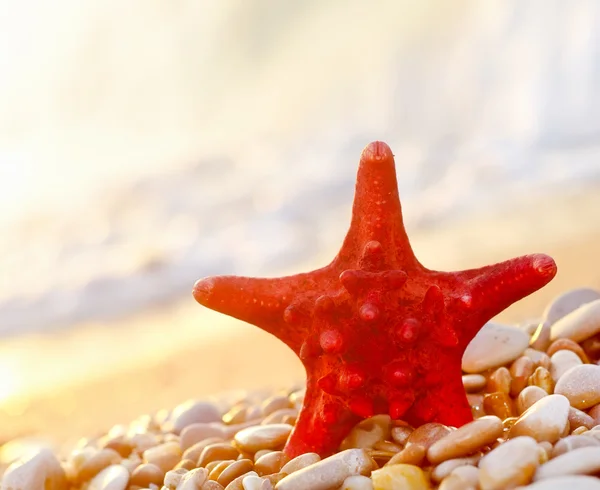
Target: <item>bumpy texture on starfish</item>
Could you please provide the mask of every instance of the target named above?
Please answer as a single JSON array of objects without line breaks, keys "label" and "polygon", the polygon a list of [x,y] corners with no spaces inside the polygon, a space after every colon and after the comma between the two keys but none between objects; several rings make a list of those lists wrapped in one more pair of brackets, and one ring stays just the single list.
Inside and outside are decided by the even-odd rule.
[{"label": "bumpy texture on starfish", "polygon": [[316,452],[323,456],[330,455],[359,420],[380,413],[389,413],[393,419],[403,419],[415,425],[433,421],[458,427],[473,419],[462,384],[461,359],[467,345],[486,322],[514,302],[532,293],[550,281],[557,271],[553,259],[543,254],[528,255],[481,268],[454,272],[440,272],[429,270],[419,263],[412,250],[403,224],[392,151],[384,142],[373,142],[363,150],[358,172],[351,224],[340,251],[328,266],[308,273],[273,279],[229,276],[210,277],[197,281],[193,296],[203,305],[255,325],[281,339],[299,356],[307,372],[307,388],[303,406],[284,451],[291,457],[307,452]]}]

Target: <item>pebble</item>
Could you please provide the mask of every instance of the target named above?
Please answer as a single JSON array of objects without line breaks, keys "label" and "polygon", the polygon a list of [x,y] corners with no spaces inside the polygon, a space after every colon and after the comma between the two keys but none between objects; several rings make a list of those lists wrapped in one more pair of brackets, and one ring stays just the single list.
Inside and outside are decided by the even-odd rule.
[{"label": "pebble", "polygon": [[206,488],[202,485],[204,485],[208,478],[208,474],[205,468],[196,468],[182,474],[176,487],[176,490],[197,490],[201,488]]},{"label": "pebble", "polygon": [[585,435],[571,435],[559,440],[554,446],[551,453],[551,457],[554,458],[572,450],[583,447],[593,447],[600,446],[600,441],[596,438]]},{"label": "pebble", "polygon": [[351,431],[349,435],[343,440],[340,446],[342,450],[354,448],[371,448],[380,441],[388,440],[391,436],[391,417],[388,415],[377,415],[366,419],[357,424]]},{"label": "pebble", "polygon": [[462,380],[464,388],[467,393],[475,393],[481,391],[487,385],[487,381],[484,375],[478,374],[467,374],[462,376]]},{"label": "pebble", "polygon": [[338,488],[349,476],[356,475],[368,475],[374,467],[374,462],[363,449],[348,449],[320,461],[312,465],[295,472],[285,477],[276,484],[276,490],[333,490]]},{"label": "pebble", "polygon": [[484,326],[477,334],[468,346],[463,356],[462,363],[462,370],[467,373],[480,373],[488,369],[498,367],[508,363],[514,360],[522,354],[529,344],[529,336],[521,329],[514,327],[488,322]]},{"label": "pebble", "polygon": [[196,401],[190,400],[176,407],[171,414],[170,419],[164,424],[163,430],[172,430],[176,434],[180,434],[184,428],[194,423],[204,423],[221,422],[222,413],[215,404],[205,401]]},{"label": "pebble", "polygon": [[589,474],[593,474],[600,471],[600,447],[594,446],[583,447],[569,451],[552,459],[540,467],[534,477],[534,481],[566,475]]},{"label": "pebble", "polygon": [[555,353],[561,350],[566,350],[571,351],[578,355],[583,363],[589,363],[589,359],[587,355],[581,346],[581,345],[568,338],[561,338],[556,340],[549,346],[547,350],[547,354],[551,356]]},{"label": "pebble", "polygon": [[311,465],[320,461],[321,460],[320,456],[316,453],[304,453],[294,458],[285,464],[280,470],[281,472],[289,474]]},{"label": "pebble", "polygon": [[130,484],[145,488],[149,487],[151,484],[162,485],[165,473],[160,468],[153,464],[143,464],[135,468],[131,475],[131,479]]},{"label": "pebble", "polygon": [[503,429],[502,420],[495,416],[484,416],[465,425],[450,433],[430,446],[427,452],[427,458],[430,462],[435,464],[450,459],[466,456],[471,454],[483,447],[496,441],[503,433]]},{"label": "pebble", "polygon": [[590,416],[584,412],[573,407],[569,407],[569,422],[570,430],[572,431],[580,427],[585,427],[586,429],[590,429],[596,425],[594,419]]},{"label": "pebble", "polygon": [[516,404],[516,408],[519,415],[523,413],[538,401],[549,395],[546,391],[539,387],[534,385],[530,385],[523,389],[519,394],[517,398]]},{"label": "pebble", "polygon": [[551,303],[546,308],[543,315],[546,320],[551,324],[553,324],[562,318],[569,314],[583,305],[594,301],[600,299],[600,292],[597,291],[591,288],[578,288],[563,293],[553,299]]},{"label": "pebble", "polygon": [[190,425],[189,425],[182,430],[180,436],[180,443],[181,447],[184,451],[197,443],[209,438],[216,438],[225,439],[225,432],[223,424],[219,423],[195,423]]},{"label": "pebble", "polygon": [[527,436],[520,436],[510,440],[498,446],[482,458],[479,464],[479,484],[482,490],[502,490],[508,488],[513,488],[518,485],[524,485],[530,482],[539,464],[538,447],[536,440]]},{"label": "pebble", "polygon": [[553,341],[559,338],[569,338],[577,342],[581,342],[595,335],[600,332],[600,298],[594,301],[584,304],[563,317],[552,325],[550,338]]},{"label": "pebble", "polygon": [[585,409],[600,403],[600,366],[591,364],[586,364],[573,367],[563,374],[555,386],[555,393],[563,395],[567,397],[573,407],[580,409]]},{"label": "pebble", "polygon": [[533,333],[530,340],[530,347],[537,350],[541,351],[545,351],[551,343],[550,337],[551,333],[551,325],[549,321],[544,321],[539,324],[537,328]]},{"label": "pebble", "polygon": [[290,424],[272,424],[270,425],[259,425],[246,428],[236,433],[234,439],[236,443],[242,450],[253,453],[262,449],[279,449],[285,444],[293,428]]},{"label": "pebble", "polygon": [[1,481],[0,488],[4,490],[65,490],[68,488],[65,474],[58,460],[51,450],[46,448],[37,451],[11,464],[4,474]]},{"label": "pebble", "polygon": [[457,468],[461,466],[471,465],[472,466],[477,464],[481,457],[480,453],[474,455],[466,457],[450,459],[443,462],[436,466],[431,473],[431,477],[433,481],[437,482],[441,482],[445,478]]},{"label": "pebble", "polygon": [[288,456],[281,451],[272,451],[257,458],[256,458],[254,467],[258,474],[261,476],[270,474],[280,472],[282,468],[289,460]]},{"label": "pebble", "polygon": [[408,438],[404,449],[400,452],[391,458],[388,464],[408,464],[419,465],[425,457],[426,453],[430,446],[447,435],[451,432],[450,428],[444,425],[437,423],[426,423],[413,431]]},{"label": "pebble", "polygon": [[371,478],[365,476],[359,475],[354,475],[345,479],[339,490],[374,490],[373,482]]},{"label": "pebble", "polygon": [[122,459],[119,453],[111,449],[101,449],[83,462],[77,472],[77,476],[75,480],[80,483],[82,483],[90,479],[96,475],[102,470],[110,465],[119,463]]},{"label": "pebble", "polygon": [[428,490],[432,488],[422,469],[416,466],[407,464],[396,464],[386,466],[373,472],[371,476],[373,483],[374,490],[394,490],[398,489],[415,490]]},{"label": "pebble", "polygon": [[128,486],[130,475],[126,468],[120,465],[111,465],[103,470],[94,477],[90,482],[86,490],[125,490]]},{"label": "pebble", "polygon": [[564,490],[568,489],[573,490],[600,490],[600,479],[588,476],[565,476],[536,482],[523,488],[523,490]]},{"label": "pebble", "polygon": [[554,394],[545,396],[535,403],[521,415],[509,431],[508,437],[513,438],[519,436],[530,436],[534,438],[539,442],[544,441],[554,443],[558,440],[568,427],[569,404],[569,400],[561,394]]},{"label": "pebble", "polygon": [[144,463],[150,463],[155,465],[161,469],[164,473],[170,470],[181,460],[182,452],[179,443],[173,441],[171,442],[164,443],[144,451],[143,456]]},{"label": "pebble", "polygon": [[[231,464],[225,469],[221,472],[217,480],[222,486],[226,487],[235,480],[238,479],[240,488],[242,485],[242,481],[241,476],[248,474],[253,470],[253,462],[248,459],[239,459]],[[252,474],[257,475],[256,472]]]},{"label": "pebble", "polygon": [[560,350],[550,356],[551,361],[550,372],[553,379],[556,383],[564,373],[573,367],[583,364],[581,358],[573,352],[569,350]]}]

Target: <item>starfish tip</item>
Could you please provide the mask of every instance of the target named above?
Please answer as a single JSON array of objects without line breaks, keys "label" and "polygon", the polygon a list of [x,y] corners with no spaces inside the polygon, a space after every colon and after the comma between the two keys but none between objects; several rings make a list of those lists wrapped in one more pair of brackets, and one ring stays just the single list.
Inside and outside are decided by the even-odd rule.
[{"label": "starfish tip", "polygon": [[550,256],[543,254],[535,254],[533,257],[532,265],[535,271],[541,276],[547,277],[549,279],[553,278],[556,274],[557,268],[555,261]]},{"label": "starfish tip", "polygon": [[393,154],[391,149],[386,143],[379,141],[375,141],[368,144],[363,150],[361,156],[361,162],[366,163],[381,162],[387,160],[393,160]]},{"label": "starfish tip", "polygon": [[206,305],[211,297],[214,290],[215,284],[214,278],[210,277],[206,277],[197,281],[193,288],[193,295],[197,302],[201,304]]}]

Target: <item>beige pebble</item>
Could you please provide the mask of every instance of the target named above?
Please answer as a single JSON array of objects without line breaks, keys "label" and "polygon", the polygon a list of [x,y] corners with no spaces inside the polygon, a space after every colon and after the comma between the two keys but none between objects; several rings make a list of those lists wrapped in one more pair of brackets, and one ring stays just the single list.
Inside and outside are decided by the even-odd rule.
[{"label": "beige pebble", "polygon": [[600,299],[600,292],[597,291],[591,288],[579,288],[564,292],[554,298],[546,308],[543,315],[545,319],[552,324],[569,314],[583,305],[594,301]]},{"label": "beige pebble", "polygon": [[125,490],[128,486],[130,475],[126,468],[118,464],[116,465],[112,465],[104,469],[93,478],[89,483],[87,490]]},{"label": "beige pebble", "polygon": [[221,443],[226,443],[222,438],[212,437],[203,440],[195,444],[188,448],[183,452],[182,459],[188,459],[197,462],[204,449],[209,445]]},{"label": "beige pebble", "polygon": [[555,393],[563,395],[567,397],[573,407],[580,409],[585,409],[594,406],[600,402],[600,366],[591,364],[586,364],[573,367],[564,373],[556,385],[555,389]]},{"label": "beige pebble", "polygon": [[119,453],[112,449],[101,449],[84,461],[78,469],[76,478],[74,480],[79,483],[82,483],[89,480],[105,468],[113,464],[119,463],[122,459]]},{"label": "beige pebble", "polygon": [[468,465],[460,466],[454,469],[439,485],[439,490],[478,490],[478,475],[479,471],[476,467]]},{"label": "beige pebble", "polygon": [[409,436],[403,450],[392,457],[388,463],[389,465],[398,464],[410,464],[419,465],[425,457],[427,451],[432,444],[448,435],[451,431],[450,427],[437,423],[426,423],[414,430]]},{"label": "beige pebble", "polygon": [[556,340],[548,347],[547,352],[548,355],[551,356],[555,353],[561,350],[568,350],[578,355],[583,363],[589,363],[589,359],[587,355],[581,346],[581,345],[568,338],[561,338]]},{"label": "beige pebble", "polygon": [[573,352],[568,350],[559,350],[551,356],[551,362],[550,373],[555,383],[559,380],[562,375],[572,367],[583,364],[579,356]]},{"label": "beige pebble", "polygon": [[509,431],[508,436],[512,438],[519,436],[530,436],[534,438],[539,442],[543,441],[556,442],[568,428],[569,400],[565,397],[558,394],[553,394],[542,398],[536,402],[522,414]]},{"label": "beige pebble", "polygon": [[294,408],[283,408],[275,411],[266,416],[261,422],[262,425],[267,425],[281,423],[286,423],[282,421],[290,418],[297,419],[299,413],[298,409]]},{"label": "beige pebble", "polygon": [[387,465],[383,468],[373,471],[371,478],[372,478],[374,490],[394,490],[398,489],[415,490],[429,490],[431,486],[423,471],[417,466],[406,464]]},{"label": "beige pebble", "polygon": [[591,447],[581,447],[567,452],[556,457],[539,467],[534,477],[534,481],[566,475],[589,474],[593,474],[600,471],[600,447],[589,446]]},{"label": "beige pebble", "polygon": [[48,449],[41,449],[14,462],[7,468],[2,478],[0,487],[4,490],[66,490],[68,487],[64,471],[55,455]]},{"label": "beige pebble", "polygon": [[570,406],[569,411],[569,422],[570,430],[572,431],[580,427],[585,427],[586,429],[590,429],[596,424],[593,418],[584,412],[580,410]]},{"label": "beige pebble", "polygon": [[163,482],[165,474],[159,467],[153,464],[141,464],[131,473],[130,485],[135,485],[146,488],[153,484],[160,486]]},{"label": "beige pebble", "polygon": [[176,434],[180,434],[183,429],[188,426],[195,423],[207,423],[220,422],[222,417],[221,412],[215,404],[207,401],[198,401],[190,400],[176,407],[172,412],[170,417],[163,425],[163,430],[171,430]]},{"label": "beige pebble", "polygon": [[290,461],[288,456],[282,451],[272,451],[261,456],[255,460],[255,469],[260,476],[280,472],[283,466]]},{"label": "beige pebble", "polygon": [[595,335],[600,332],[600,298],[594,301],[584,304],[563,317],[552,325],[551,330],[551,340],[553,341],[559,338],[569,338],[577,342],[581,342]]},{"label": "beige pebble", "polygon": [[182,468],[176,469],[165,472],[164,482],[164,486],[171,490],[175,490],[175,489],[181,480],[184,474],[188,473],[188,470]]},{"label": "beige pebble", "polygon": [[[230,483],[237,479],[241,476],[247,474],[253,470],[253,462],[248,459],[239,459],[228,466],[222,471],[217,479],[218,483],[227,488]],[[242,487],[242,481],[240,478],[239,482],[239,486]]]},{"label": "beige pebble", "polygon": [[514,360],[522,354],[529,344],[529,336],[523,331],[515,327],[488,322],[484,326],[473,339],[466,349],[462,359],[462,370],[466,373],[480,373],[488,369],[498,367]]},{"label": "beige pebble", "polygon": [[354,448],[372,448],[376,443],[391,438],[391,417],[388,415],[377,415],[366,419],[357,424],[350,432],[348,436],[341,442],[340,449],[342,450]]},{"label": "beige pebble", "polygon": [[593,418],[593,419],[595,423],[594,425],[596,425],[600,424],[600,404],[596,404],[587,411],[588,415]]},{"label": "beige pebble", "polygon": [[439,483],[457,468],[461,466],[469,465],[474,466],[478,463],[481,457],[481,452],[471,456],[459,458],[450,459],[443,462],[438,465],[432,470],[431,475],[432,480]]},{"label": "beige pebble", "polygon": [[548,395],[546,391],[541,388],[537,386],[528,386],[523,389],[517,398],[516,405],[517,413],[520,415],[538,401]]},{"label": "beige pebble", "polygon": [[372,479],[368,477],[361,475],[353,475],[345,479],[339,490],[374,490]]},{"label": "beige pebble", "polygon": [[316,453],[304,453],[294,458],[285,464],[279,471],[289,474],[311,465],[320,461],[321,460],[320,456]]},{"label": "beige pebble", "polygon": [[[249,476],[258,476],[255,471],[251,471],[246,473],[239,476],[230,482],[225,488],[225,490],[244,490],[243,480]],[[268,487],[273,490],[273,486],[271,485]],[[267,483],[263,482],[263,484],[268,484],[271,482]]]},{"label": "beige pebble", "polygon": [[545,390],[548,394],[552,394],[554,391],[554,387],[555,383],[548,369],[540,366],[536,368],[533,374],[529,377],[528,381],[528,385],[533,386],[537,386]]},{"label": "beige pebble", "polygon": [[427,452],[427,458],[430,462],[435,464],[450,459],[466,456],[471,454],[485,446],[492,443],[503,434],[503,429],[502,421],[495,416],[484,416],[465,425],[450,433],[430,446]]},{"label": "beige pebble", "polygon": [[264,416],[267,416],[276,411],[284,409],[289,409],[293,408],[293,404],[290,401],[288,396],[282,395],[273,395],[262,402],[261,406]]},{"label": "beige pebble", "polygon": [[234,438],[235,442],[241,449],[252,453],[262,449],[278,449],[283,447],[293,428],[290,424],[273,424],[271,425],[262,425],[250,427],[237,432]]},{"label": "beige pebble", "polygon": [[175,442],[168,442],[154,447],[144,451],[143,456],[144,463],[150,463],[159,467],[162,471],[166,472],[172,469],[181,459],[182,453],[179,443]]},{"label": "beige pebble", "polygon": [[513,401],[507,393],[503,392],[495,392],[493,393],[489,393],[484,396],[483,407],[486,415],[493,415],[499,417],[501,420],[512,417],[517,414]]},{"label": "beige pebble", "polygon": [[475,393],[481,391],[487,385],[487,381],[484,375],[478,374],[467,374],[462,376],[462,381],[466,392],[471,393]]},{"label": "beige pebble", "polygon": [[176,490],[197,490],[204,487],[203,485],[207,482],[208,476],[206,469],[202,468],[197,468],[189,471],[181,475],[179,482],[177,483]]},{"label": "beige pebble", "polygon": [[578,476],[565,476],[536,482],[526,487],[520,487],[516,490],[596,490],[600,490],[600,480],[594,477],[577,475]]},{"label": "beige pebble", "polygon": [[404,446],[407,442],[409,437],[414,430],[411,426],[407,425],[403,425],[401,426],[397,426],[392,428],[391,432],[391,436],[394,442],[395,442],[401,446]]},{"label": "beige pebble", "polygon": [[285,477],[276,484],[276,490],[327,490],[336,489],[344,482],[347,477],[354,475],[367,475],[373,470],[373,462],[364,449],[348,449],[320,461],[312,465],[295,472]]},{"label": "beige pebble", "polygon": [[225,439],[225,433],[223,424],[219,423],[195,423],[190,425],[189,425],[182,430],[180,436],[180,441],[181,447],[184,451],[197,443],[209,438],[214,438]]},{"label": "beige pebble", "polygon": [[482,458],[479,464],[479,483],[482,490],[503,490],[507,488],[513,488],[518,485],[524,485],[530,482],[539,464],[537,443],[535,439],[525,436],[521,436],[510,440],[498,446]]},{"label": "beige pebble", "polygon": [[596,438],[585,435],[570,435],[557,441],[553,447],[551,453],[551,458],[554,458],[572,450],[583,447],[595,447],[600,446],[600,441]]},{"label": "beige pebble", "polygon": [[202,451],[197,461],[197,466],[202,467],[206,467],[207,464],[214,461],[236,459],[238,458],[240,453],[237,448],[228,443],[222,442],[224,443],[218,443],[207,445]]},{"label": "beige pebble", "polygon": [[545,351],[551,342],[550,338],[551,332],[551,326],[550,322],[546,321],[541,321],[538,325],[536,329],[531,336],[529,344],[531,348],[542,351]]},{"label": "beige pebble", "polygon": [[141,453],[148,449],[154,447],[159,444],[159,440],[156,434],[150,433],[138,433],[131,435],[128,442],[129,442],[137,452]]},{"label": "beige pebble", "polygon": [[263,490],[263,483],[267,481],[262,478],[255,474],[255,475],[250,474],[245,476],[242,480],[242,484],[243,490]]},{"label": "beige pebble", "polygon": [[501,366],[492,372],[488,379],[487,386],[487,391],[492,392],[498,392],[503,393],[508,395],[511,391],[512,377],[509,371],[505,366]]},{"label": "beige pebble", "polygon": [[541,367],[539,366],[549,369],[550,365],[550,357],[544,352],[532,348],[528,348],[524,351],[523,356],[527,357],[532,360],[534,364],[534,368]]},{"label": "beige pebble", "polygon": [[216,481],[208,480],[201,488],[201,490],[224,490],[224,487],[217,482]]}]

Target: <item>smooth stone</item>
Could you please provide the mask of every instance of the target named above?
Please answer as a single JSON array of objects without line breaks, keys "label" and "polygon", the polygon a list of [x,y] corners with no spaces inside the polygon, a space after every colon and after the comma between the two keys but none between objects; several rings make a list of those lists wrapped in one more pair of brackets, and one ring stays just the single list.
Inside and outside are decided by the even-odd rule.
[{"label": "smooth stone", "polygon": [[58,460],[50,449],[44,448],[25,456],[11,464],[7,469],[2,478],[0,486],[1,490],[65,490],[68,488],[65,473]]},{"label": "smooth stone", "polygon": [[468,374],[462,376],[462,381],[464,389],[468,393],[475,393],[480,391],[485,388],[487,383],[487,379],[483,375],[479,374]]},{"label": "smooth stone", "polygon": [[371,448],[377,443],[385,440],[391,438],[391,417],[388,415],[376,415],[358,423],[351,431],[347,437],[341,442],[340,449],[342,450],[354,448],[363,448],[361,449]]},{"label": "smooth stone", "polygon": [[514,360],[520,356],[529,345],[529,336],[522,330],[515,327],[488,322],[483,327],[476,335],[468,346],[463,356],[462,363],[462,370],[466,373],[472,374],[480,373],[489,369],[501,366]]},{"label": "smooth stone", "polygon": [[204,401],[196,401],[190,400],[176,407],[171,414],[170,420],[166,422],[165,426],[172,426],[173,433],[180,434],[183,429],[188,426],[195,423],[202,423],[221,422],[222,413],[215,404]]},{"label": "smooth stone", "polygon": [[285,477],[276,484],[275,490],[333,490],[338,488],[349,476],[358,475],[368,475],[373,468],[374,463],[365,450],[361,449],[348,449],[295,472]]},{"label": "smooth stone", "polygon": [[573,352],[568,350],[559,350],[550,357],[551,361],[550,372],[553,379],[556,383],[561,378],[563,374],[573,367],[583,364],[581,358]]},{"label": "smooth stone", "polygon": [[484,456],[479,463],[479,484],[482,490],[502,490],[506,488],[513,488],[518,485],[524,485],[530,482],[539,464],[538,446],[536,440],[527,436],[520,436],[503,443]]},{"label": "smooth stone", "polygon": [[520,416],[509,431],[508,438],[514,438],[518,436],[531,436],[539,442],[546,441],[551,443],[555,443],[567,429],[569,410],[570,404],[567,398],[559,394],[552,394],[542,398],[535,403]]},{"label": "smooth stone", "polygon": [[373,471],[371,477],[373,484],[374,490],[394,490],[398,489],[415,490],[430,490],[431,486],[423,471],[417,466],[406,464],[394,464],[392,465],[387,465],[380,469]]},{"label": "smooth stone", "polygon": [[320,456],[316,453],[304,453],[294,458],[285,464],[281,467],[280,471],[284,473],[290,474],[294,472],[309,466],[318,462],[321,460]]},{"label": "smooth stone", "polygon": [[437,465],[431,472],[431,479],[438,483],[451,474],[456,468],[469,465],[473,466],[477,464],[481,457],[480,452],[471,456],[451,459],[445,461]]},{"label": "smooth stone", "polygon": [[220,423],[195,423],[190,425],[189,425],[183,429],[180,435],[180,444],[183,451],[184,451],[201,441],[210,438],[218,438],[225,439],[225,432],[224,425]]},{"label": "smooth stone", "polygon": [[550,338],[553,341],[559,338],[569,338],[577,342],[581,342],[591,337],[600,332],[600,299],[584,304],[562,318],[552,325]]},{"label": "smooth stone", "polygon": [[549,395],[548,393],[540,387],[533,385],[524,388],[519,394],[517,398],[516,405],[517,411],[519,415],[523,413],[541,399]]},{"label": "smooth stone", "polygon": [[533,480],[539,480],[561,476],[569,475],[588,474],[594,474],[600,471],[600,447],[583,447],[567,452],[552,459],[538,468]]},{"label": "smooth stone", "polygon": [[242,450],[253,453],[262,449],[277,449],[283,446],[287,440],[293,428],[290,424],[272,424],[270,425],[259,425],[246,428],[236,433],[234,438],[236,443]]},{"label": "smooth stone", "polygon": [[549,305],[545,309],[543,316],[551,325],[580,307],[583,305],[594,301],[600,299],[600,292],[590,288],[578,288],[563,293],[553,299]]},{"label": "smooth stone", "polygon": [[125,467],[121,465],[111,465],[103,470],[94,477],[89,483],[88,490],[125,490],[128,485],[130,476],[129,473]]},{"label": "smooth stone", "polygon": [[503,427],[502,420],[495,416],[483,416],[451,432],[447,435],[430,446],[427,452],[427,458],[431,463],[436,464],[446,460],[462,457],[472,454],[483,447],[496,441],[503,433]]},{"label": "smooth stone", "polygon": [[556,384],[554,392],[563,395],[568,399],[572,406],[582,410],[593,406],[600,403],[600,366],[591,364],[584,364],[572,368],[565,372]]},{"label": "smooth stone", "polygon": [[553,458],[582,447],[596,447],[600,446],[600,441],[594,437],[583,434],[584,435],[570,435],[559,440],[552,449],[551,456]]},{"label": "smooth stone", "polygon": [[144,463],[148,463],[156,465],[159,468],[165,473],[170,470],[181,460],[182,452],[179,443],[174,441],[170,441],[146,450],[143,454],[143,459]]},{"label": "smooth stone", "polygon": [[521,487],[525,490],[600,490],[600,479],[589,476],[567,476],[538,481],[526,487]]},{"label": "smooth stone", "polygon": [[374,490],[372,479],[366,476],[358,475],[354,475],[345,479],[340,489],[341,490]]}]

